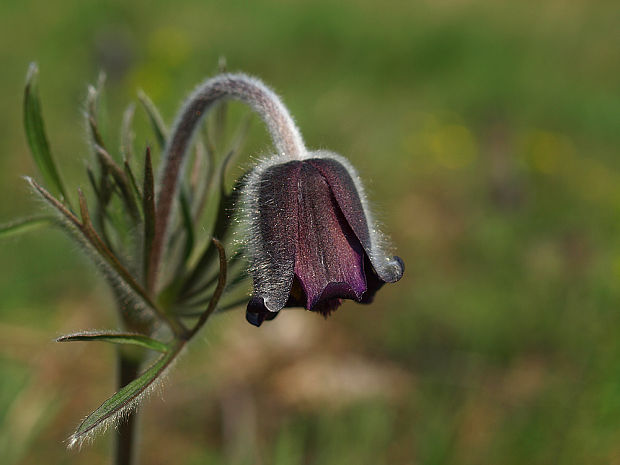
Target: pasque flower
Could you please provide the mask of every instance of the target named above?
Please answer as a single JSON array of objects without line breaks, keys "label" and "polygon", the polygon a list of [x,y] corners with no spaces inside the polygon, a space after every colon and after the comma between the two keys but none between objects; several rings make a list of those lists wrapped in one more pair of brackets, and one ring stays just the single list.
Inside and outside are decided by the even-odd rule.
[{"label": "pasque flower", "polygon": [[[150,149],[145,149],[141,191],[137,187],[133,173],[137,163],[130,163],[133,108],[129,106],[123,117],[121,153],[123,166],[108,152],[97,122],[97,104],[100,88],[89,87],[86,116],[89,137],[99,170],[87,170],[93,192],[88,196],[78,190],[78,209],[74,209],[50,152],[42,118],[36,85],[37,67],[30,66],[24,96],[24,121],[28,143],[48,188],[27,177],[33,189],[56,214],[0,227],[0,235],[51,222],[64,226],[65,231],[94,259],[113,289],[123,331],[84,331],[60,337],[59,342],[104,341],[116,344],[137,345],[159,354],[146,369],[140,372],[142,358],[124,350],[118,350],[120,373],[118,390],[81,422],[69,440],[70,447],[80,444],[122,418],[129,420],[118,430],[117,459],[125,464],[132,454],[133,410],[158,384],[178,356],[218,309],[222,311],[239,305],[223,300],[229,278],[226,247],[233,222],[227,213],[228,201],[238,196],[229,194],[222,184],[228,163],[238,146],[217,163],[216,177],[205,168],[212,165],[201,147],[214,147],[208,133],[206,144],[198,143],[191,171],[185,168],[192,142],[206,115],[214,106],[228,99],[241,100],[261,116],[272,137],[275,155],[259,163],[240,181],[238,211],[255,290],[247,306],[246,318],[256,326],[276,316],[283,307],[299,306],[328,316],[345,298],[368,304],[382,284],[399,280],[404,272],[401,259],[388,255],[385,243],[370,212],[359,176],[344,157],[325,151],[308,152],[294,122],[278,97],[260,81],[242,74],[221,74],[203,82],[186,100],[169,132],[159,120],[157,109],[145,97],[141,98],[163,146],[159,176],[154,175]],[[209,203],[216,209],[212,240],[197,256],[194,237],[201,213]],[[247,279],[246,270],[237,270],[228,290]],[[210,200],[209,180],[219,183],[220,196]],[[209,272],[219,264],[216,278]],[[180,203],[181,216],[174,209]],[[96,209],[88,209],[93,200]]]},{"label": "pasque flower", "polygon": [[258,165],[250,175],[245,185],[244,208],[249,229],[247,233],[252,276],[254,283],[254,294],[247,307],[246,318],[252,324],[260,326],[264,320],[272,320],[283,307],[301,307],[327,315],[338,307],[343,299],[351,299],[361,303],[370,303],[376,292],[384,283],[399,281],[405,268],[399,257],[389,257],[384,249],[384,242],[370,213],[359,177],[349,162],[342,157],[328,152],[305,153],[298,159],[280,156]]},{"label": "pasque flower", "polygon": [[387,253],[386,242],[371,214],[361,181],[356,171],[344,157],[327,151],[308,152],[298,129],[279,98],[259,81],[253,80],[252,99],[260,103],[252,105],[264,119],[272,136],[278,154],[257,164],[246,178],[242,188],[240,205],[241,221],[245,228],[243,235],[253,281],[253,294],[247,306],[246,319],[253,325],[260,326],[263,321],[273,319],[284,307],[303,307],[327,316],[341,304],[342,299],[350,299],[362,303],[370,303],[378,289],[387,282],[396,282],[402,277],[404,266],[402,260]]},{"label": "pasque flower", "polygon": [[[249,322],[258,326],[266,319],[273,319],[283,307],[300,306],[327,315],[339,306],[342,298],[368,304],[383,283],[399,281],[405,269],[400,258],[388,256],[384,239],[371,215],[360,179],[352,166],[341,156],[325,151],[310,152],[306,148],[299,130],[280,98],[260,81],[242,74],[223,74],[204,82],[189,98],[176,122],[172,137],[168,144],[158,204],[159,238],[164,237],[188,144],[205,113],[219,100],[236,99],[248,104],[264,121],[274,144],[276,155],[257,164],[243,182],[238,208],[242,232],[254,286],[253,295],[248,304],[246,315]],[[163,246],[163,239],[153,245],[155,267]]]}]

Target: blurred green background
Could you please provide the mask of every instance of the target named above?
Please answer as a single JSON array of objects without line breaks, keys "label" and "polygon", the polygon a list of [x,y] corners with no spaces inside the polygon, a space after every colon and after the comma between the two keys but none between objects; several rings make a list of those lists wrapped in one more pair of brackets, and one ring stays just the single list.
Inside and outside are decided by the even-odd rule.
[{"label": "blurred green background", "polygon": [[[2,0],[0,10],[0,222],[42,209],[20,176],[37,175],[26,146],[22,125],[22,90],[29,61],[39,62],[43,110],[54,153],[72,189],[87,182],[82,173],[88,151],[81,113],[88,83],[94,82],[100,69],[106,71],[105,114],[113,138],[125,105],[144,88],[171,123],[180,101],[196,84],[216,71],[218,57],[225,56],[230,69],[257,75],[277,90],[292,111],[310,147],[332,149],[350,158],[364,176],[374,206],[408,268],[402,282],[385,287],[372,307],[346,304],[327,320],[306,312],[290,311],[258,329],[245,323],[242,310],[216,317],[173,371],[162,396],[155,395],[142,411],[142,464],[548,464],[620,464],[620,79],[620,2],[571,0],[494,2],[490,0],[369,1],[154,1]],[[55,345],[53,337],[79,329],[116,327],[112,301],[90,264],[59,231],[31,233],[0,242],[0,452],[4,463],[107,464],[110,434],[82,450],[66,452],[63,442],[78,422],[114,390],[114,351],[104,344]],[[270,151],[262,126],[255,122],[245,161]],[[144,113],[138,113],[137,146],[149,139]]]}]

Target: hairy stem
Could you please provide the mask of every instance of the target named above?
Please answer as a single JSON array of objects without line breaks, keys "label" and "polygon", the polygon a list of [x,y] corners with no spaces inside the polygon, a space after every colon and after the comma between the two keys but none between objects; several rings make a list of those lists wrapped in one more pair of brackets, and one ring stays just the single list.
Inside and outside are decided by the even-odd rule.
[{"label": "hairy stem", "polygon": [[302,137],[287,109],[276,95],[260,81],[242,74],[222,74],[206,81],[189,97],[178,116],[166,147],[163,166],[160,176],[161,182],[157,202],[155,235],[149,260],[150,282],[155,282],[167,233],[173,202],[178,186],[178,179],[193,135],[207,112],[219,100],[234,99],[246,103],[261,116],[269,131],[278,154],[294,159],[303,158],[306,152]]}]

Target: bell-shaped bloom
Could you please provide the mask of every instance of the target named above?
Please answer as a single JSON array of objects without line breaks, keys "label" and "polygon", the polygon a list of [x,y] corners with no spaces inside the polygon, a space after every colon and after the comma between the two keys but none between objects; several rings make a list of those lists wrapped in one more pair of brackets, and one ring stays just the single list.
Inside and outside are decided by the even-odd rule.
[{"label": "bell-shaped bloom", "polygon": [[301,307],[327,315],[337,308],[343,299],[350,299],[360,303],[370,303],[378,289],[386,282],[396,282],[402,277],[404,266],[401,259],[387,254],[384,240],[370,214],[364,192],[357,173],[343,157],[327,152],[314,152],[299,160],[275,158],[259,164],[248,176],[242,194],[242,210],[247,227],[246,244],[254,286],[253,296],[247,306],[246,319],[258,327],[265,320],[272,320],[283,307]]}]

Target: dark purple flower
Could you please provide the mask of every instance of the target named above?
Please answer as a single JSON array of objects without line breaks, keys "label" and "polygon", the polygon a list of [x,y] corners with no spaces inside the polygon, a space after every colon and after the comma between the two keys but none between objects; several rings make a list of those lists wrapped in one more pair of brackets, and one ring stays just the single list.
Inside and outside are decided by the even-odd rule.
[{"label": "dark purple flower", "polygon": [[402,277],[404,266],[401,258],[389,256],[385,251],[384,240],[370,214],[362,186],[356,171],[343,157],[327,152],[313,152],[298,160],[276,158],[260,164],[250,173],[243,191],[242,208],[248,230],[246,234],[247,249],[254,286],[253,296],[247,306],[246,319],[258,327],[265,320],[272,320],[283,307],[301,307],[327,315],[336,309],[344,298],[363,303],[370,303],[378,289],[386,282],[396,282]]}]

